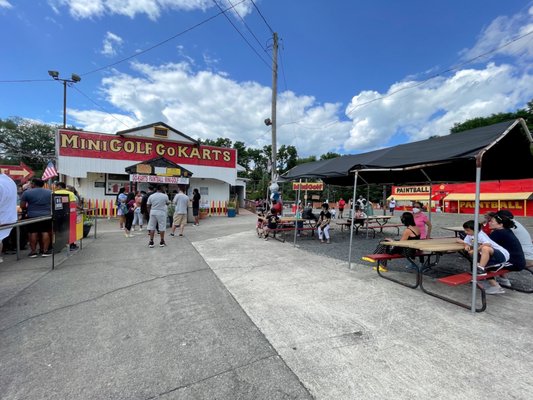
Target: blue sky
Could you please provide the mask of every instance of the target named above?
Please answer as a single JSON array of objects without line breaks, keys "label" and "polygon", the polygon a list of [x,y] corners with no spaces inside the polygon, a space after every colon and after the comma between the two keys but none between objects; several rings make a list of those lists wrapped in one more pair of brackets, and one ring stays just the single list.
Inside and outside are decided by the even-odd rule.
[{"label": "blue sky", "polygon": [[[278,145],[295,145],[301,157],[329,152],[352,153],[448,133],[451,126],[466,119],[521,108],[533,98],[531,60],[533,53],[533,3],[515,0],[450,0],[443,2],[414,1],[301,0],[57,0],[0,0],[0,30],[2,58],[0,65],[0,119],[16,116],[51,123],[62,123],[63,92],[61,84],[48,77],[47,70],[57,70],[64,79],[74,72],[83,80],[68,89],[67,122],[87,130],[110,133],[161,120],[195,138],[227,137],[260,147],[271,143],[271,132],[262,121],[270,115],[272,72],[270,54],[273,29],[280,37],[278,96]],[[234,6],[224,17],[217,5],[224,9]],[[166,39],[166,43],[146,51]]]}]

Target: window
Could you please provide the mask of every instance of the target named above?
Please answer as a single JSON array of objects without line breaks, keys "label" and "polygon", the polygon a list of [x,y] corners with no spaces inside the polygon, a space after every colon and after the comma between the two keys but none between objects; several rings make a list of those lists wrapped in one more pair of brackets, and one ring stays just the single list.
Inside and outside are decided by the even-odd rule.
[{"label": "window", "polygon": [[208,187],[200,187],[199,190],[201,196],[208,196],[209,194]]},{"label": "window", "polygon": [[166,138],[168,137],[168,129],[163,127],[154,127],[154,135],[155,137]]}]

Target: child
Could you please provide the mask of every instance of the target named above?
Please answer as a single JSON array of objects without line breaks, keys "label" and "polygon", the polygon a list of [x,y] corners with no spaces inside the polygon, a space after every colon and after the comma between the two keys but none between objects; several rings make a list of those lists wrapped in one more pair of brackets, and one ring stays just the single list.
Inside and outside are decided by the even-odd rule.
[{"label": "child", "polygon": [[278,224],[280,221],[279,217],[278,217],[277,213],[273,213],[269,212],[266,217],[266,226],[264,226],[264,239],[268,241],[269,232],[273,230],[277,229]]},{"label": "child", "polygon": [[264,234],[264,224],[265,226],[264,217],[264,213],[262,212],[262,208],[261,211],[258,212],[258,216],[256,226],[256,231],[259,238],[263,238]]},{"label": "child", "polygon": [[[481,230],[481,226],[479,226],[478,237],[478,250],[481,258],[478,260],[477,273],[478,276],[487,276],[486,270],[488,266],[498,265],[493,270],[498,270],[502,268],[502,264],[508,261],[510,256],[509,252],[504,248],[492,240]],[[474,229],[475,225],[473,220],[469,220],[464,223],[463,226],[466,236],[463,240],[458,239],[459,243],[465,243],[465,251],[467,251],[469,255],[473,254]]]},{"label": "child", "polygon": [[[329,226],[331,218],[331,214],[328,209],[329,205],[325,202],[322,206],[322,210],[319,217],[318,224],[318,235],[321,243],[330,243]],[[324,242],[324,238],[326,239]]]}]

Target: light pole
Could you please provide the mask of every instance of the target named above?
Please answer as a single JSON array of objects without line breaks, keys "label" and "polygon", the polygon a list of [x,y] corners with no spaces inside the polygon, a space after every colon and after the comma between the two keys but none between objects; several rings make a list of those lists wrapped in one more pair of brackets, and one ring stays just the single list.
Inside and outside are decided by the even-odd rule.
[{"label": "light pole", "polygon": [[66,87],[67,89],[67,83],[76,83],[80,81],[81,81],[81,77],[78,75],[74,73],[71,74],[71,79],[63,79],[59,78],[59,72],[57,71],[49,70],[48,73],[53,79],[59,81],[63,82],[63,88],[64,86],[63,95],[63,128],[66,128],[66,106],[67,92]]}]

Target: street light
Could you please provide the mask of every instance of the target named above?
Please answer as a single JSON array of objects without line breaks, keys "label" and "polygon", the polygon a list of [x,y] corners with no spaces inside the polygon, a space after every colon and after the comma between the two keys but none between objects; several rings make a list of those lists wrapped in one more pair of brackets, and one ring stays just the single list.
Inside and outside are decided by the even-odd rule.
[{"label": "street light", "polygon": [[49,76],[50,76],[55,80],[63,82],[64,89],[63,94],[63,128],[66,128],[66,103],[67,93],[66,89],[67,87],[67,83],[73,84],[78,82],[81,81],[81,77],[78,75],[74,73],[71,74],[71,79],[63,79],[59,78],[59,72],[57,71],[49,70],[48,72]]}]

